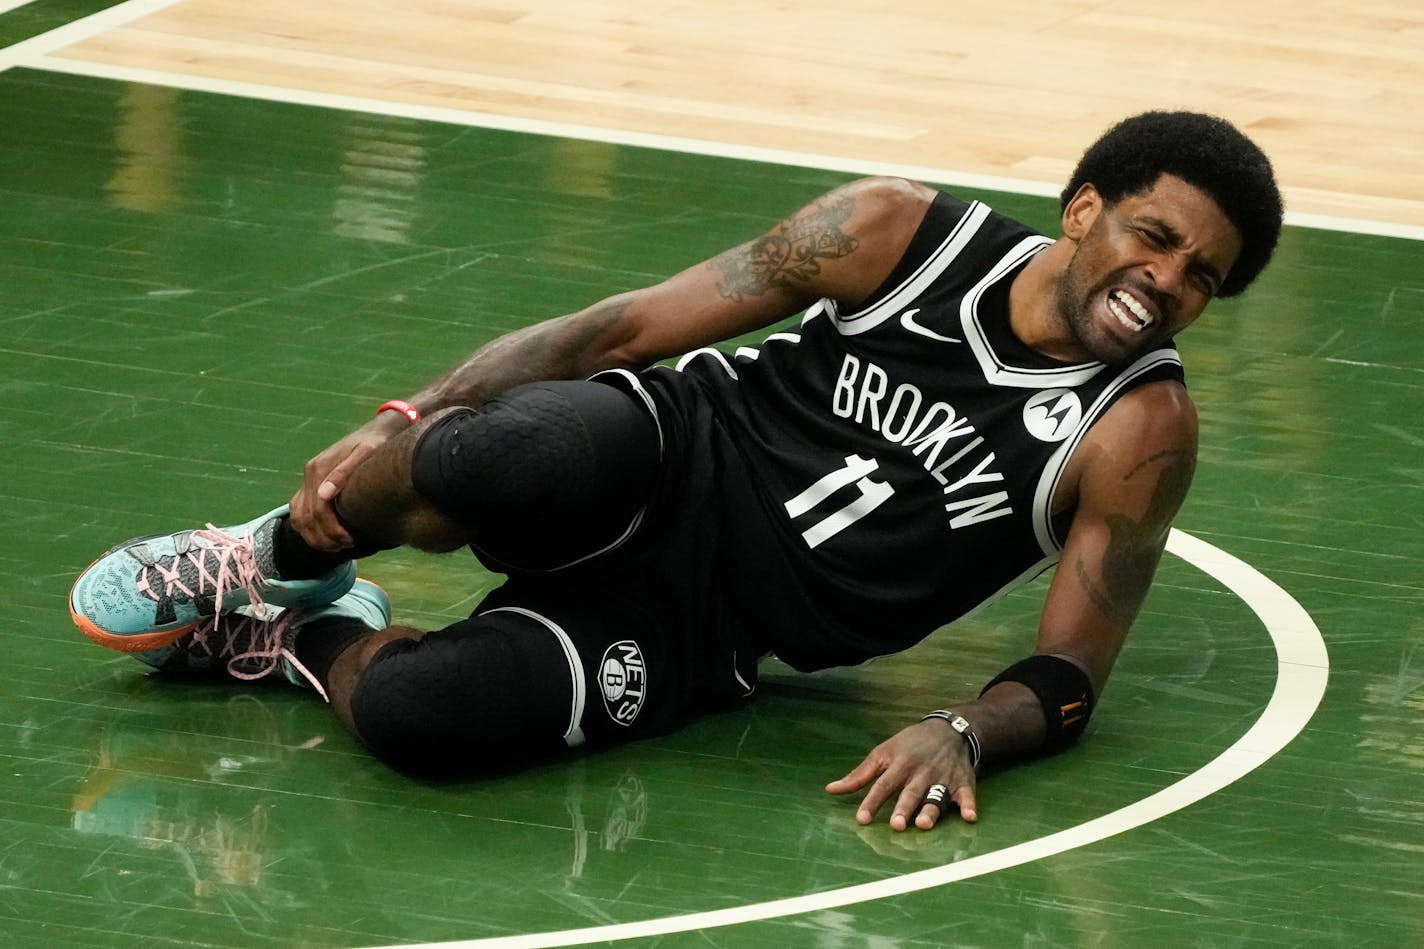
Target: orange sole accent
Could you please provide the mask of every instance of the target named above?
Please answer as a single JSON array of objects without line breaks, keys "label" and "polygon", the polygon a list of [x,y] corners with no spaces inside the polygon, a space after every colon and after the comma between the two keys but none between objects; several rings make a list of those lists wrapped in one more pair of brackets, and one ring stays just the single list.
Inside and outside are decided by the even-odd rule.
[{"label": "orange sole accent", "polygon": [[126,653],[143,652],[169,645],[176,641],[197,626],[197,622],[190,623],[176,629],[132,635],[117,635],[104,630],[76,612],[71,603],[70,608],[71,618],[75,625],[88,639],[104,647]]},{"label": "orange sole accent", "polygon": [[[176,629],[133,635],[119,635],[108,632],[76,612],[72,603],[73,590],[72,586],[69,601],[71,618],[76,627],[90,640],[104,647],[126,653],[143,652],[169,645],[197,626],[196,621]],[[95,564],[118,548],[112,547],[79,573],[81,578]],[[147,535],[124,543],[130,543],[163,535]]]}]

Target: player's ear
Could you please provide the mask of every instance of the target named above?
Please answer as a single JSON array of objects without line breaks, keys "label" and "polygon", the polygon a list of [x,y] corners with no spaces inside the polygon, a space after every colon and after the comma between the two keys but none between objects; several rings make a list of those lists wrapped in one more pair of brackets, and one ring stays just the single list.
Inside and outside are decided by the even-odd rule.
[{"label": "player's ear", "polygon": [[1093,184],[1085,181],[1064,208],[1062,216],[1062,230],[1065,237],[1075,241],[1080,240],[1089,230],[1105,206],[1104,200]]}]

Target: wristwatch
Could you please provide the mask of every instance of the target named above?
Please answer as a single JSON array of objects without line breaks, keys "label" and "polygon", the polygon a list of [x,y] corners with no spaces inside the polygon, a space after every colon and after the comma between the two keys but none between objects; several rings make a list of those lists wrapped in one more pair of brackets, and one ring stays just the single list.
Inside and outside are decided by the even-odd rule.
[{"label": "wristwatch", "polygon": [[922,722],[933,718],[945,720],[952,729],[961,735],[969,746],[971,767],[977,769],[982,757],[982,748],[978,737],[969,721],[962,716],[952,711],[944,709],[937,709],[923,716]]}]

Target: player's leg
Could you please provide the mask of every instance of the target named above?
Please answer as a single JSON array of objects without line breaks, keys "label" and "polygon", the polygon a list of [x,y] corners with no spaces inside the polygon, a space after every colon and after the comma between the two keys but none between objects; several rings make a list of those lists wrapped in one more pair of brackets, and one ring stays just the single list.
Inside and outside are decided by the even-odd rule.
[{"label": "player's leg", "polygon": [[512,581],[491,596],[471,618],[428,634],[410,627],[390,626],[390,602],[376,585],[357,579],[350,592],[328,606],[277,611],[271,619],[258,619],[250,607],[208,618],[172,644],[135,655],[165,673],[212,675],[248,680],[272,676],[318,692],[330,702],[337,716],[375,755],[399,770],[454,775],[508,768],[586,745],[597,748],[663,733],[687,721],[703,702],[701,685],[687,677],[709,665],[691,658],[697,645],[636,587],[594,580],[581,570],[577,576]]},{"label": "player's leg", "polygon": [[663,733],[685,723],[696,710],[697,683],[678,680],[696,665],[684,660],[689,648],[682,631],[660,628],[663,621],[631,600],[609,602],[598,584],[534,587],[532,595],[504,590],[468,620],[426,635],[398,628],[362,637],[335,656],[324,670],[314,656],[313,671],[324,679],[335,712],[372,753],[395,768],[418,773],[458,775],[509,768],[586,745],[597,748]]},{"label": "player's leg", "polygon": [[455,409],[441,414],[386,453],[362,466],[337,502],[339,516],[359,534],[431,550],[471,545],[497,570],[547,571],[565,567],[617,546],[635,527],[656,480],[661,456],[661,435],[648,409],[622,390],[597,382],[552,381],[523,386],[473,409]]},{"label": "player's leg", "polygon": [[175,642],[208,617],[250,603],[260,619],[268,606],[309,607],[332,601],[351,587],[355,568],[344,558],[405,543],[441,551],[472,542],[499,560],[538,569],[559,566],[615,544],[637,518],[656,473],[660,451],[657,429],[645,408],[620,391],[594,382],[525,385],[475,410],[456,409],[439,414],[382,446],[357,472],[340,497],[339,510],[361,543],[338,559],[306,546],[281,508],[238,528],[189,531],[125,542],[104,555],[82,574],[71,593],[71,614],[82,631],[100,644],[126,651],[149,651]]},{"label": "player's leg", "polygon": [[[435,414],[385,444],[356,471],[334,505],[351,534],[371,546],[409,546],[436,553],[471,545],[497,570],[547,571],[567,566],[615,547],[636,525],[657,477],[661,458],[661,435],[647,408],[621,389],[591,381],[546,381],[522,386],[474,408],[454,408]],[[309,551],[288,522],[279,536],[279,560],[298,576],[326,568],[330,555]]]}]

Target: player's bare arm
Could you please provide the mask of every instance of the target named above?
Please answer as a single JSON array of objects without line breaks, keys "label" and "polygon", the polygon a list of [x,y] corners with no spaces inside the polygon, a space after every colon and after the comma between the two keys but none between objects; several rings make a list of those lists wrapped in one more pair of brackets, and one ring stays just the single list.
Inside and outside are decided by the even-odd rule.
[{"label": "player's bare arm", "polygon": [[[475,406],[520,384],[542,380],[583,378],[609,368],[639,369],[690,350],[720,342],[788,318],[824,296],[854,306],[879,287],[904,252],[935,194],[926,186],[898,179],[874,178],[852,182],[808,204],[763,235],[649,287],[612,296],[579,311],[509,333],[480,348],[406,400],[426,417],[451,406]],[[403,415],[384,412],[310,460],[292,506],[293,522],[312,545],[332,551],[349,546],[351,539],[337,518],[331,503],[377,449],[409,426]]]},{"label": "player's bare arm", "polygon": [[[1157,383],[1132,392],[1113,408],[1079,449],[1056,504],[1073,515],[1067,541],[1043,609],[1034,654],[1070,663],[1084,672],[1093,696],[1099,695],[1149,589],[1173,520],[1185,497],[1195,465],[1197,424],[1194,407],[1179,384]],[[970,745],[941,718],[931,718],[907,727],[876,748],[850,774],[826,786],[834,794],[869,788],[857,812],[857,821],[867,825],[887,802],[895,801],[888,820],[893,829],[932,828],[949,808],[925,799],[934,785],[944,785],[944,801],[955,803],[966,822],[978,820],[977,785]],[[1001,681],[979,697],[950,706],[972,724],[985,762],[1031,756],[1044,750],[1050,724],[1039,696],[1021,681]]]},{"label": "player's bare arm", "polygon": [[580,311],[510,333],[481,348],[409,400],[424,413],[453,405],[475,405],[517,384],[544,379],[583,378],[608,368],[641,369],[658,361],[738,336],[790,317],[824,296],[852,305],[861,302],[881,284],[902,255],[935,194],[925,186],[897,179],[878,178],[856,181],[815,200],[766,233],[649,287],[613,296]]},{"label": "player's bare arm", "polygon": [[811,287],[826,265],[848,257],[860,247],[860,239],[847,232],[848,225],[858,209],[853,194],[844,192],[829,195],[782,224],[778,229],[714,259],[709,264],[721,273],[717,288],[722,297],[738,303],[747,297],[762,297],[774,289],[797,295]]},{"label": "player's bare arm", "polygon": [[1123,398],[1091,432],[1069,473],[1073,519],[1060,563],[1045,600],[1036,649],[1070,658],[1087,672],[1096,692],[1101,692],[1130,627],[1144,601],[1166,543],[1171,524],[1187,493],[1196,464],[1197,420],[1194,407],[1182,386],[1165,382],[1145,386]]}]

